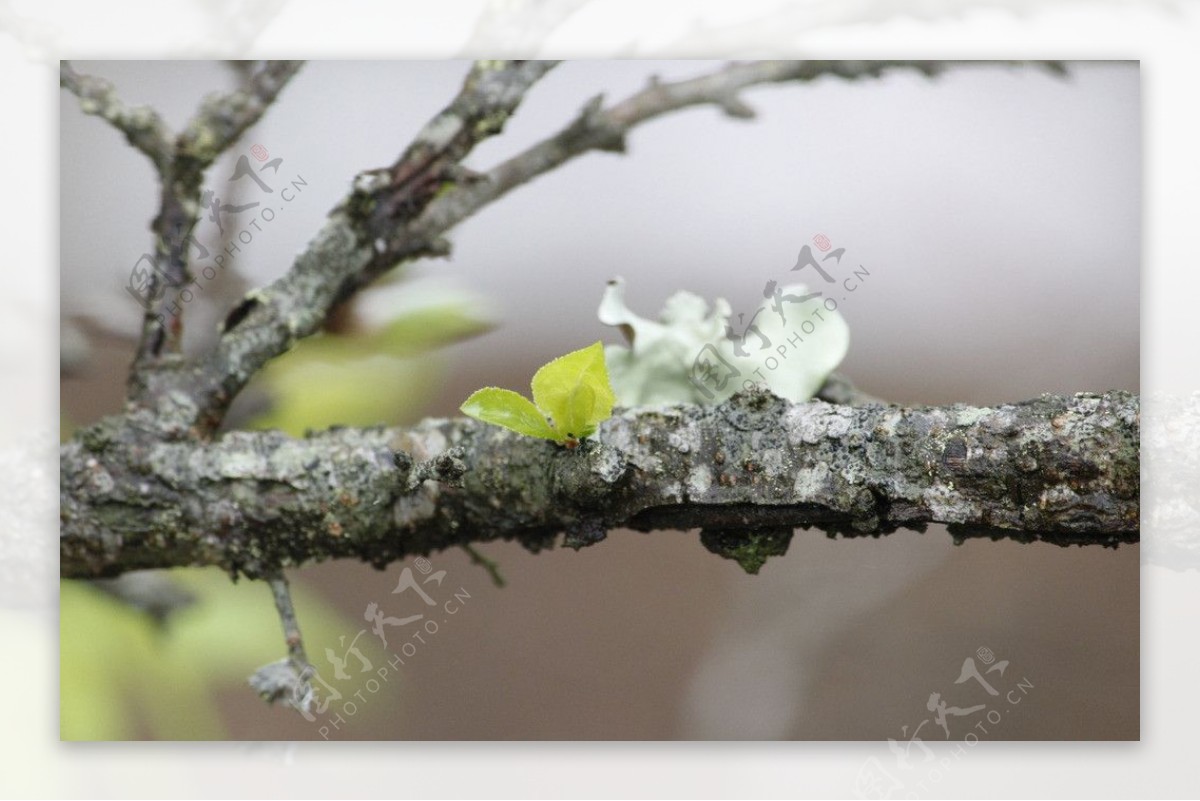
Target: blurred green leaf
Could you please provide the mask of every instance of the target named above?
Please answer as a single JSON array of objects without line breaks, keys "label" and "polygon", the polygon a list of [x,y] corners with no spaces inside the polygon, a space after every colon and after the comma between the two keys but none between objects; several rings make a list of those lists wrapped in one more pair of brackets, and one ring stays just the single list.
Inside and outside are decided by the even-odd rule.
[{"label": "blurred green leaf", "polygon": [[[227,574],[215,569],[173,570],[169,573],[196,594],[198,603],[173,615],[161,629],[148,616],[80,581],[63,581],[60,592],[60,735],[63,740],[119,740],[126,739],[207,740],[227,737],[216,706],[216,693],[223,688],[246,694],[247,703],[259,703],[245,682],[257,667],[285,656],[286,648],[269,590],[262,582],[231,583]],[[298,582],[292,582],[292,593],[311,658],[321,668],[326,647],[340,655],[364,624],[344,618]],[[360,637],[357,646],[375,664],[386,657],[373,636]],[[295,711],[261,704],[262,715],[296,715]]]},{"label": "blurred green leaf", "polygon": [[[422,405],[429,401],[444,372],[438,364],[426,359],[397,359],[385,356],[365,356],[358,344],[348,342],[336,348],[324,348],[325,353],[317,353],[303,344],[268,367],[263,374],[263,381],[269,388],[273,404],[270,410],[251,421],[250,428],[278,429],[294,436],[301,436],[309,429],[322,429],[337,424],[357,426],[400,423],[412,418]],[[330,357],[328,351],[341,354]]]},{"label": "blurred green leaf", "polygon": [[378,331],[363,338],[368,347],[382,353],[398,356],[411,356],[485,333],[494,327],[492,323],[482,319],[474,305],[463,302],[447,302],[418,309],[398,317]]},{"label": "blurred green leaf", "polygon": [[259,377],[269,390],[273,408],[251,421],[250,428],[275,428],[299,437],[308,429],[323,429],[335,424],[361,426],[409,422],[429,400],[445,373],[445,360],[428,357],[428,351],[491,329],[491,323],[483,319],[479,304],[467,297],[420,304],[377,330],[365,334],[345,336],[324,333],[301,341],[294,349],[268,364]]}]

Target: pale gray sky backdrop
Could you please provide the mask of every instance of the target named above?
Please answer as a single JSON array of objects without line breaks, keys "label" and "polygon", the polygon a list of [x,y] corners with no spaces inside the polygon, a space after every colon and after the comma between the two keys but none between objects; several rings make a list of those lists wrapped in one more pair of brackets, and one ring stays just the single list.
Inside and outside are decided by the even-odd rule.
[{"label": "pale gray sky backdrop", "polygon": [[[870,390],[900,401],[1000,401],[1081,389],[1136,388],[1139,319],[1140,137],[1139,76],[1136,63],[1075,63],[1065,80],[1033,67],[969,66],[931,80],[907,72],[850,84],[838,79],[754,89],[744,95],[760,113],[754,121],[729,120],[714,109],[689,110],[651,123],[632,133],[626,156],[593,152],[520,189],[455,230],[453,260],[421,263],[414,273],[474,290],[494,302],[501,328],[451,351],[475,385],[494,382],[596,338],[618,339],[594,317],[605,280],[625,275],[630,306],[649,316],[679,287],[731,300],[735,309],[751,309],[768,279],[784,279],[800,247],[820,232],[847,249],[847,260],[868,267],[872,278],[842,305],[853,338],[845,369]],[[315,62],[307,65],[236,153],[258,141],[283,160],[280,176],[302,175],[309,185],[237,259],[247,277],[258,283],[281,275],[359,170],[386,165],[457,89],[467,66],[460,62]],[[147,244],[156,191],[149,165],[102,122],[81,115],[74,98],[63,92],[62,107],[62,247],[64,315],[86,313],[132,333],[138,309],[123,289],[133,264]],[[650,74],[677,79],[714,68],[715,61],[565,63],[532,91],[502,136],[482,144],[467,163],[485,169],[568,122],[592,94],[618,99],[642,87]],[[79,63],[79,68],[113,78],[127,103],[149,102],[179,128],[206,91],[231,84],[231,72],[218,63]],[[212,170],[208,184],[219,194],[232,170],[232,155]],[[215,223],[201,223],[201,242],[216,238]]]}]

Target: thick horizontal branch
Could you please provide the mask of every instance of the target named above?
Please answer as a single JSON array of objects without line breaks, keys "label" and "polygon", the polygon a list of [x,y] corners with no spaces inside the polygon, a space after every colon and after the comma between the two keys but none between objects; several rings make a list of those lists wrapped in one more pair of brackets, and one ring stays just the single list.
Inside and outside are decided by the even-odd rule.
[{"label": "thick horizontal branch", "polygon": [[738,394],[722,405],[625,410],[602,425],[598,439],[572,450],[470,420],[429,420],[412,429],[334,429],[297,440],[276,432],[234,432],[210,443],[164,442],[141,435],[122,418],[110,418],[63,447],[61,459],[61,571],[64,578],[110,575],[133,569],[211,564],[252,576],[315,560],[353,556],[380,566],[407,556],[494,539],[517,540],[534,551],[552,545],[559,531],[576,547],[598,541],[611,529],[701,529],[707,547],[756,568],[764,555],[784,550],[793,527],[815,527],[834,534],[878,535],[935,522],[949,524],[956,537],[979,535],[1070,544],[1137,542],[1139,525],[1139,397],[1121,392],[1043,398],[996,408],[848,406],[816,401],[794,405],[762,391]]}]

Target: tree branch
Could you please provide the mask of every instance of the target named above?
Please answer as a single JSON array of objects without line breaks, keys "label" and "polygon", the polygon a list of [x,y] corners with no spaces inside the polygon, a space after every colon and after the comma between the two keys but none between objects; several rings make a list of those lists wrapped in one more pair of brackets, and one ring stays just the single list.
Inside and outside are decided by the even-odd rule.
[{"label": "tree branch", "polygon": [[265,363],[319,329],[332,309],[380,275],[409,260],[449,254],[450,246],[444,236],[452,227],[516,187],[592,149],[623,152],[625,136],[635,126],[668,113],[698,105],[716,105],[731,116],[745,118],[754,114],[739,96],[743,90],[757,85],[812,80],[828,74],[845,79],[876,77],[891,69],[913,69],[930,76],[957,62],[905,61],[798,61],[735,63],[706,76],[672,83],[653,81],[648,88],[605,110],[599,97],[587,104],[579,117],[557,134],[481,175],[461,167],[461,162],[481,140],[498,132],[533,84],[555,65],[551,62],[477,62],[456,98],[423,129],[392,167],[360,173],[351,192],[331,213],[325,225],[283,278],[248,295],[228,316],[222,337],[215,350],[198,361],[167,365],[138,377],[140,395],[172,418],[172,427],[206,435],[216,430],[231,400]]},{"label": "tree branch", "polygon": [[201,187],[205,170],[257,120],[303,63],[292,61],[265,61],[250,73],[246,87],[224,95],[211,95],[179,136],[175,137],[158,114],[147,106],[126,110],[109,81],[79,74],[65,60],[60,67],[60,85],[79,96],[83,112],[100,116],[123,132],[132,145],[152,159],[160,180],[160,210],[153,223],[155,268],[142,269],[135,294],[142,297],[144,312],[142,330],[129,382],[130,396],[135,403],[143,399],[145,384],[141,375],[154,369],[164,353],[177,354],[182,336],[182,314],[166,289],[185,287],[191,282],[188,245],[200,214]]},{"label": "tree branch", "polygon": [[[177,362],[139,371],[137,393],[147,407],[158,408],[171,428],[202,434],[211,433],[219,424],[229,403],[246,382],[269,360],[290,348],[297,340],[317,332],[331,311],[371,280],[397,264],[397,259],[384,257],[378,243],[383,232],[418,214],[449,183],[473,178],[458,164],[479,142],[499,132],[532,85],[555,66],[555,62],[500,62],[476,62],[455,99],[426,125],[392,167],[360,174],[350,195],[333,210],[321,231],[284,277],[269,286],[252,292],[226,318],[223,334],[215,349],[201,360]],[[409,257],[447,253],[448,247],[443,241],[432,239],[410,253]]]},{"label": "tree branch", "polygon": [[307,716],[313,699],[313,691],[309,678],[316,672],[307,658],[287,579],[282,570],[270,570],[263,576],[271,590],[283,631],[288,657],[261,667],[247,681],[262,699],[270,703],[280,702],[294,708]]},{"label": "tree branch", "polygon": [[792,527],[816,527],[832,534],[878,535],[935,522],[949,524],[956,537],[987,536],[1068,544],[1113,544],[1138,541],[1140,410],[1138,396],[1122,392],[1052,396],[995,408],[950,407],[841,406],[818,401],[793,405],[765,392],[749,392],[716,407],[686,406],[625,411],[603,424],[598,440],[573,451],[469,420],[429,420],[412,429],[336,429],[295,440],[277,432],[234,432],[208,444],[138,440],[135,431],[110,419],[63,447],[61,461],[61,573],[65,578],[113,575],[129,569],[211,564],[256,578],[279,567],[339,557],[359,558],[380,567],[407,556],[494,539],[517,540],[533,551],[551,546],[560,531],[574,547],[601,540],[608,529],[704,529],[705,545],[750,567],[785,547]]},{"label": "tree branch", "polygon": [[267,573],[266,579],[271,589],[278,615],[280,619],[289,656],[298,674],[303,672],[309,665],[291,596],[288,582],[282,570]]},{"label": "tree branch", "polygon": [[170,157],[159,169],[161,188],[160,211],[153,224],[158,269],[150,278],[150,293],[157,301],[145,308],[142,331],[129,383],[131,400],[144,402],[142,374],[156,368],[163,354],[177,354],[182,340],[182,309],[165,289],[186,287],[192,282],[188,246],[201,212],[202,187],[205,170],[251,126],[256,122],[303,63],[298,61],[264,61],[251,72],[245,88],[208,97],[173,144]]},{"label": "tree branch", "polygon": [[877,78],[889,70],[912,69],[930,77],[954,66],[973,62],[923,61],[763,61],[732,64],[707,75],[668,84],[653,78],[647,88],[605,110],[602,96],[596,96],[586,103],[578,117],[561,131],[492,169],[484,180],[460,188],[432,203],[420,220],[388,241],[395,257],[405,257],[402,242],[423,241],[446,230],[513,189],[557,167],[571,159],[594,150],[625,153],[627,133],[637,125],[689,107],[714,105],[732,118],[749,119],[755,116],[753,109],[741,99],[740,92],[755,86],[792,82],[808,82],[827,75],[849,80]]},{"label": "tree branch", "polygon": [[205,99],[200,109],[179,137],[177,148],[179,156],[194,159],[200,169],[206,168],[222,153],[234,144],[247,129],[256,123],[302,66],[304,61],[264,61],[255,65],[248,77],[245,87],[226,94],[213,95]]},{"label": "tree branch", "polygon": [[128,108],[123,104],[111,83],[105,79],[76,72],[69,62],[64,60],[60,67],[60,85],[79,98],[81,109],[84,113],[101,117],[124,134],[128,142],[136,149],[148,157],[161,174],[173,156],[174,147],[169,127],[155,110],[147,106]]}]

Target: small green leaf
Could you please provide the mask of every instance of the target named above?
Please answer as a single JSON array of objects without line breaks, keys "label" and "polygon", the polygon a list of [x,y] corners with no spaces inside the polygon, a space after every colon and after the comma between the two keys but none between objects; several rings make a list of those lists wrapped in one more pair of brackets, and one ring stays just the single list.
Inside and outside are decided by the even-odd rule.
[{"label": "small green leaf", "polygon": [[531,436],[554,440],[574,447],[579,439],[595,433],[599,423],[611,416],[616,399],[609,381],[602,344],[598,341],[591,346],[559,357],[539,369],[532,380],[533,402],[512,391],[491,387],[477,391],[462,405],[461,410],[468,416]]},{"label": "small green leaf", "polygon": [[596,426],[592,419],[596,406],[596,394],[594,389],[587,384],[581,382],[571,393],[568,399],[561,426],[556,426],[560,433],[573,438],[587,437],[594,432]]},{"label": "small green leaf", "polygon": [[557,358],[539,369],[532,379],[533,402],[551,419],[560,439],[585,437],[593,433],[600,422],[610,417],[615,400],[606,369],[603,345],[598,341],[592,345]]},{"label": "small green leaf", "polygon": [[412,310],[395,318],[381,329],[364,338],[364,345],[373,352],[390,354],[396,356],[412,356],[484,333],[494,327],[479,312],[466,301],[453,300]]},{"label": "small green leaf", "polygon": [[561,439],[546,421],[545,417],[532,402],[523,396],[510,390],[493,387],[487,387],[474,392],[460,408],[464,414],[484,422],[501,426],[525,435],[547,439],[556,440]]}]

